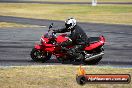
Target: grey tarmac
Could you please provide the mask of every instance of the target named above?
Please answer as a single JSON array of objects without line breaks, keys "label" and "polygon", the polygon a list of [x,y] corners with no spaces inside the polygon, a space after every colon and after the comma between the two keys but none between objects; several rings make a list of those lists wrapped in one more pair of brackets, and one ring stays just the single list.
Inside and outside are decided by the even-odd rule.
[{"label": "grey tarmac", "polygon": [[[50,24],[50,23],[54,22],[55,28],[58,28],[65,25],[63,21],[58,21],[39,19],[34,19],[17,17],[5,16],[0,16],[0,21],[3,22],[10,22],[26,24],[30,24],[42,26],[47,26],[47,27],[38,27],[30,28],[32,27],[22,28],[0,28],[0,66],[14,66],[40,65],[62,65],[60,62],[56,61],[55,57],[53,55],[51,59],[51,60],[45,63],[37,62],[33,62],[31,58],[30,57],[30,52],[34,46],[35,43],[39,43],[39,40],[42,35],[48,30],[48,27]],[[79,22],[78,24],[83,28],[89,37],[91,36],[95,36],[104,35],[104,36],[106,39],[106,43],[104,47],[105,51],[105,54],[103,58],[98,65],[99,66],[105,65],[120,66],[132,66],[132,26],[130,25],[116,25],[110,24],[90,23],[85,23]],[[67,63],[66,64],[70,65],[73,63]]]}]

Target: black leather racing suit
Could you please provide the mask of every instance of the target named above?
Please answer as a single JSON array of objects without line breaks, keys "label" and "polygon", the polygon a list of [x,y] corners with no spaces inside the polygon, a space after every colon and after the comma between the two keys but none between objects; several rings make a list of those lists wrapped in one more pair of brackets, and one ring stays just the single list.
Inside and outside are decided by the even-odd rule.
[{"label": "black leather racing suit", "polygon": [[75,56],[77,60],[78,59],[82,59],[82,57],[80,57],[79,53],[76,52],[81,51],[82,51],[86,45],[89,45],[89,40],[86,34],[82,28],[79,26],[77,25],[69,31],[67,28],[57,29],[59,30],[54,30],[54,32],[58,33],[71,32],[71,34],[69,36],[72,41],[73,42],[69,41],[69,40],[62,43],[61,46],[67,46],[71,44],[75,45],[73,48],[68,51],[69,54]]}]

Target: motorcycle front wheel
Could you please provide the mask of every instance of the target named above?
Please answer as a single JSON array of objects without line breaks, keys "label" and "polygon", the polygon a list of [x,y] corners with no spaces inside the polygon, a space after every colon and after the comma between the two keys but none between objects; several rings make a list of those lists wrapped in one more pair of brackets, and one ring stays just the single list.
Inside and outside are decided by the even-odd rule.
[{"label": "motorcycle front wheel", "polygon": [[38,62],[38,61],[45,62],[50,59],[52,54],[45,52],[44,51],[33,48],[30,54],[31,57],[33,61]]}]

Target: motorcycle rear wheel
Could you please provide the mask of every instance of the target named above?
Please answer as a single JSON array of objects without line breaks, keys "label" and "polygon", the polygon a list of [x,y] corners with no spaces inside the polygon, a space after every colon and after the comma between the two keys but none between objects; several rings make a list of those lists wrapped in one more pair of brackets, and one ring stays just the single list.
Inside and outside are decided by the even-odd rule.
[{"label": "motorcycle rear wheel", "polygon": [[36,50],[38,49],[33,48],[30,54],[31,57],[33,61],[38,62],[38,61],[45,62],[50,59],[52,54],[45,52],[41,50]]}]

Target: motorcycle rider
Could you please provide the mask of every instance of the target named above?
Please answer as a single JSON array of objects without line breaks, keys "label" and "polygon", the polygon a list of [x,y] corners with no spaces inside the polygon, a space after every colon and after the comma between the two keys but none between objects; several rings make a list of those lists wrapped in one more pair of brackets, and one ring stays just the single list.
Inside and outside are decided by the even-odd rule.
[{"label": "motorcycle rider", "polygon": [[67,53],[73,56],[76,56],[74,57],[78,60],[84,59],[83,58],[82,54],[78,53],[78,51],[82,51],[86,45],[89,45],[89,40],[86,34],[82,28],[78,25],[77,24],[75,19],[74,18],[70,18],[66,20],[65,23],[65,27],[57,30],[52,30],[56,33],[60,33],[71,32],[69,36],[70,39],[60,44],[59,45],[63,47],[65,47],[72,44],[73,46],[74,44],[74,47],[70,49],[69,49]]}]

